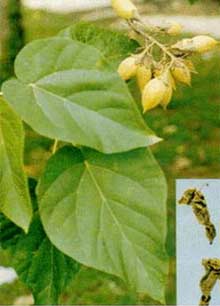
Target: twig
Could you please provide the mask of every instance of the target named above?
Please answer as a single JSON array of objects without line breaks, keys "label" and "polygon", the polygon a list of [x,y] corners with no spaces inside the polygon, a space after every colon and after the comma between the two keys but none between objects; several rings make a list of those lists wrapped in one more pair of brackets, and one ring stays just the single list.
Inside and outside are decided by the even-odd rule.
[{"label": "twig", "polygon": [[55,139],[52,149],[52,154],[54,155],[56,153],[58,144],[58,140],[56,139]]},{"label": "twig", "polygon": [[[162,44],[156,39],[152,36],[150,35],[146,32],[142,30],[135,25],[135,20],[132,20],[128,21],[129,26],[131,27],[133,31],[134,31],[138,34],[145,38],[147,40],[156,45],[166,54],[171,58],[172,62],[176,60],[177,60],[175,56]],[[141,21],[138,22],[142,25]]]}]

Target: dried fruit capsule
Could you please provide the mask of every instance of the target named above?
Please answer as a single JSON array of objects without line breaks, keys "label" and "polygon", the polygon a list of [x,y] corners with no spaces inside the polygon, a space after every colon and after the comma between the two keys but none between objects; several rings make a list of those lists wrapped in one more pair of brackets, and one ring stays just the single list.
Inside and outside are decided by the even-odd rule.
[{"label": "dried fruit capsule", "polygon": [[191,75],[190,71],[187,66],[182,63],[176,63],[172,66],[171,71],[173,76],[176,81],[183,83],[187,85],[190,85],[191,83]]},{"label": "dried fruit capsule", "polygon": [[210,258],[208,259],[203,259],[202,262],[203,267],[204,265],[205,271],[205,275],[201,278],[200,283],[200,287],[202,294],[199,305],[202,306],[202,305],[207,306],[210,304],[211,296],[212,291],[215,285],[219,278],[220,266],[220,260],[217,258]]},{"label": "dried fruit capsule", "polygon": [[136,62],[137,62],[137,58],[134,56],[130,56],[121,62],[118,68],[118,72],[122,79],[124,80],[128,80],[136,75],[138,66]]},{"label": "dried fruit capsule", "polygon": [[155,107],[161,103],[166,93],[166,86],[162,80],[158,78],[154,78],[145,85],[142,95],[142,99],[143,111],[145,112]]},{"label": "dried fruit capsule", "polygon": [[181,34],[182,30],[182,26],[178,23],[177,22],[173,22],[169,28],[168,27],[167,33],[170,35],[177,35]]},{"label": "dried fruit capsule", "polygon": [[136,77],[137,77],[137,82],[140,89],[142,91],[147,83],[149,82],[152,76],[152,74],[151,69],[142,64],[141,64],[139,65],[138,65]]},{"label": "dried fruit capsule", "polygon": [[195,51],[199,53],[203,53],[207,52],[211,50],[217,45],[217,41],[211,37],[210,36],[202,35],[198,35],[200,36],[195,36],[192,40],[194,45]]},{"label": "dried fruit capsule", "polygon": [[129,0],[112,0],[111,3],[113,8],[119,17],[127,19],[131,19],[137,16],[138,14],[138,12],[136,6]]}]

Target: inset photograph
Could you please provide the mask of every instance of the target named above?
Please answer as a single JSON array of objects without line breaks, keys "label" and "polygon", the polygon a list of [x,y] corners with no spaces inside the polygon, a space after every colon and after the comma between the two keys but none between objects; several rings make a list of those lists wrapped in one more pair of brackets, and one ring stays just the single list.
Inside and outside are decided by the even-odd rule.
[{"label": "inset photograph", "polygon": [[220,214],[220,179],[180,179],[176,181],[176,202],[177,206],[176,213],[176,240],[177,282],[177,305],[220,305]]}]

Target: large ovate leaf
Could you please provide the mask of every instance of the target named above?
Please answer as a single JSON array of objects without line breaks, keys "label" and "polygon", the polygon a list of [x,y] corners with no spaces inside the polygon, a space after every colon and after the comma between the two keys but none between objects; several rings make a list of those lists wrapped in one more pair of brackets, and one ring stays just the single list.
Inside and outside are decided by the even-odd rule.
[{"label": "large ovate leaf", "polygon": [[0,211],[8,217],[13,222],[26,231],[27,231],[32,217],[32,209],[28,190],[26,177],[23,170],[23,161],[24,139],[24,133],[22,123],[18,117],[4,100],[0,98]]},{"label": "large ovate leaf", "polygon": [[119,152],[150,145],[159,140],[146,125],[126,85],[120,78],[117,73],[96,70],[102,60],[102,56],[96,48],[65,38],[54,38],[34,42],[25,47],[18,56],[15,65],[17,79],[8,81],[3,84],[3,94],[23,120],[39,133],[50,138],[54,138],[64,141],[93,148],[105,153]]},{"label": "large ovate leaf", "polygon": [[166,184],[162,172],[150,152],[146,149],[140,149],[121,154],[104,155],[89,149],[80,150],[72,147],[63,147],[49,161],[38,187],[39,208],[41,217],[46,233],[55,246],[66,254],[85,265],[116,275],[124,279],[131,288],[139,292],[145,292],[157,301],[164,302],[164,293],[167,271],[167,263],[164,244],[166,239]]},{"label": "large ovate leaf", "polygon": [[64,37],[70,38],[77,41],[93,46],[99,50],[104,56],[106,60],[108,68],[116,70],[118,65],[124,58],[128,56],[132,53],[134,53],[139,46],[137,42],[131,39],[124,34],[117,31],[110,30],[96,25],[92,23],[84,22],[79,22],[63,30],[59,34],[59,36]]}]

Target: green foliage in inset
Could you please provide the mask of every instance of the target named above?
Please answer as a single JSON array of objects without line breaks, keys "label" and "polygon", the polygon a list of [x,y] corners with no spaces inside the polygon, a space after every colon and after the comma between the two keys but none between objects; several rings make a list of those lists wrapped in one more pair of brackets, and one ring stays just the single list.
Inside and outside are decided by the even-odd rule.
[{"label": "green foliage in inset", "polygon": [[166,184],[163,174],[148,149],[141,149],[122,154],[105,155],[88,149],[81,150],[70,147],[64,147],[53,156],[49,161],[39,185],[38,190],[40,213],[44,227],[49,238],[60,250],[83,264],[121,277],[134,291],[147,293],[156,300],[164,303],[164,294],[167,272],[167,260],[164,247],[166,236]]},{"label": "green foliage in inset", "polygon": [[6,215],[9,219],[22,228],[27,232],[32,216],[32,211],[31,204],[28,192],[26,177],[23,170],[23,157],[24,137],[24,133],[22,123],[20,119],[3,99],[0,99],[0,211]]}]

